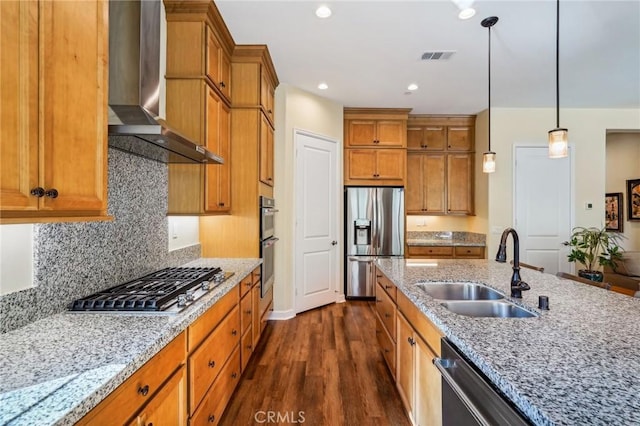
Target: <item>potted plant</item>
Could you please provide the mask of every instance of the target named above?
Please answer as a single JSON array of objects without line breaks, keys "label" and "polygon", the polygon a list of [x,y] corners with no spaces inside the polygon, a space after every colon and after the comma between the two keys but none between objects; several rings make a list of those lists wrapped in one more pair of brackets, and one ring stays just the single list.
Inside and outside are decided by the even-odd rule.
[{"label": "potted plant", "polygon": [[562,244],[572,247],[568,257],[569,262],[578,262],[586,267],[578,271],[578,275],[582,277],[594,281],[603,282],[603,273],[596,268],[599,266],[608,266],[614,269],[617,265],[616,262],[622,259],[622,250],[618,245],[623,235],[606,232],[605,228],[600,229],[593,227],[588,228],[582,227],[577,227],[572,230],[572,234],[570,240]]}]

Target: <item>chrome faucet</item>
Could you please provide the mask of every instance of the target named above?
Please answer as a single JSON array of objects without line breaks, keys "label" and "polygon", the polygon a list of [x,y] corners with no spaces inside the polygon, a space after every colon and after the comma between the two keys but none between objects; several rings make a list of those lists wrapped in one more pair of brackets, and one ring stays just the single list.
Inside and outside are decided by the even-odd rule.
[{"label": "chrome faucet", "polygon": [[501,238],[498,252],[496,256],[496,261],[502,263],[506,263],[506,242],[510,233],[513,237],[514,248],[513,263],[513,273],[511,279],[511,297],[516,298],[522,298],[522,291],[529,290],[530,286],[526,282],[522,281],[520,276],[519,253],[519,240],[517,232],[512,228],[508,228],[503,231]]}]

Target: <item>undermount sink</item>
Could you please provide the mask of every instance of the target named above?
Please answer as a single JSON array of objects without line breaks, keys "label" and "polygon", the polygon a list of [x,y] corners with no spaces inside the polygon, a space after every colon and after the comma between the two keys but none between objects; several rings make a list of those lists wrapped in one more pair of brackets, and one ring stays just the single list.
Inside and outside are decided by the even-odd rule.
[{"label": "undermount sink", "polygon": [[505,298],[503,294],[486,286],[480,284],[465,282],[429,282],[416,285],[422,290],[435,299],[446,300],[493,300]]},{"label": "undermount sink", "polygon": [[534,313],[514,304],[504,300],[459,300],[455,301],[445,301],[440,304],[450,311],[460,315],[474,317],[488,317],[511,318],[524,318],[537,317],[537,314]]}]

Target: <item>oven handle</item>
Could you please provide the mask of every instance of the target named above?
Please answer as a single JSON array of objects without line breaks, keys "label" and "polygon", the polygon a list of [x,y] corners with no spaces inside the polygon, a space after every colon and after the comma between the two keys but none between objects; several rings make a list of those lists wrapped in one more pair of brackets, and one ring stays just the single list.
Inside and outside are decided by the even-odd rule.
[{"label": "oven handle", "polygon": [[448,367],[455,364],[455,361],[441,358],[434,358],[433,362],[435,366],[439,371],[444,379],[453,391],[469,410],[474,417],[484,426],[491,426],[491,424],[467,396],[447,370]]},{"label": "oven handle", "polygon": [[269,247],[279,240],[279,238],[275,237],[273,237],[266,240],[262,241],[262,246],[265,247]]},{"label": "oven handle", "polygon": [[269,215],[269,216],[274,214],[275,213],[279,212],[279,210],[274,208],[262,208],[264,216],[265,215]]}]

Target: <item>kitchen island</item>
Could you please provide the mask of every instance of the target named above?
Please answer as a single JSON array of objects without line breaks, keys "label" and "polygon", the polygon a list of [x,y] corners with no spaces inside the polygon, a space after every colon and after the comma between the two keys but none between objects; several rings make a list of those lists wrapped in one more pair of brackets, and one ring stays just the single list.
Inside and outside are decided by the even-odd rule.
[{"label": "kitchen island", "polygon": [[228,280],[213,289],[182,312],[174,315],[134,313],[80,313],[64,312],[0,335],[0,424],[19,425],[70,425],[75,423],[96,406],[108,395],[228,293],[237,288],[242,279],[262,263],[261,259],[216,259],[197,259],[182,266],[197,267],[221,267],[224,271],[235,272]]},{"label": "kitchen island", "polygon": [[[417,308],[533,423],[539,425],[564,424],[568,425],[587,424],[613,425],[640,424],[640,306],[640,300],[528,269],[521,269],[522,279],[530,284],[532,290],[524,291],[522,300],[506,298],[538,314],[532,318],[487,318],[462,316],[449,311],[415,284],[427,281],[460,281],[486,284],[508,296],[512,267],[489,260],[426,260],[380,259],[377,266]],[[536,309],[539,295],[549,296],[550,311]]]}]

